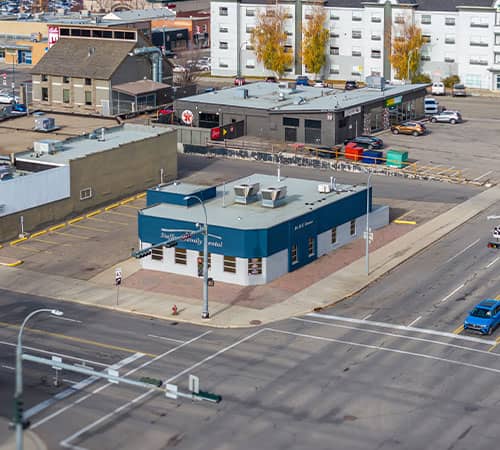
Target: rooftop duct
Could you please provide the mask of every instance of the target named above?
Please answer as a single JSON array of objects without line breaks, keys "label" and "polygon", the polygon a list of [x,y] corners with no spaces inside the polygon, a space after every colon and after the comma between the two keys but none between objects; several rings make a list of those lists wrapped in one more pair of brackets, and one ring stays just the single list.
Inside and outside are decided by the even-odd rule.
[{"label": "rooftop duct", "polygon": [[242,184],[234,186],[235,203],[244,204],[248,204],[254,202],[258,200],[258,194],[260,187],[260,183],[254,183],[252,184]]},{"label": "rooftop duct", "polygon": [[271,187],[261,190],[262,198],[262,206],[265,207],[274,208],[282,205],[285,201],[287,190],[286,186],[282,186],[280,187]]}]

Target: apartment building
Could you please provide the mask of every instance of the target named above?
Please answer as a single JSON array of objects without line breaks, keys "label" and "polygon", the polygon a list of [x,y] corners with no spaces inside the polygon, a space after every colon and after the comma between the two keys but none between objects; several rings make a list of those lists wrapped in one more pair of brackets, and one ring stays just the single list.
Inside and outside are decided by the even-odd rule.
[{"label": "apartment building", "polygon": [[[394,73],[388,62],[391,39],[401,32],[402,24],[407,21],[417,24],[421,28],[426,41],[421,53],[421,71],[436,81],[451,75],[458,75],[467,87],[500,90],[500,0],[375,0],[368,2],[361,0],[327,0],[323,3],[327,13],[325,27],[330,31],[329,40],[326,47],[327,61],[319,77],[331,80],[364,80],[366,76],[379,75],[395,81]],[[272,75],[257,60],[250,43],[250,34],[255,25],[258,12],[278,4],[288,12],[285,27],[288,37],[287,47],[294,55],[294,63],[283,76],[290,78],[303,74],[314,76],[308,73],[300,58],[302,35],[301,29],[314,6],[313,2],[299,1],[293,2],[280,0],[275,3],[264,0],[228,0],[211,2],[212,75],[231,76],[240,73],[244,76],[263,76]]]}]

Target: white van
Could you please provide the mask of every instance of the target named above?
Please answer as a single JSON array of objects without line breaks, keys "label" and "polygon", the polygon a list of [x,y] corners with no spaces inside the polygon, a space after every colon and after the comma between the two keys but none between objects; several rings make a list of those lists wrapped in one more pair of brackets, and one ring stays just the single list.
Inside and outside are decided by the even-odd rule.
[{"label": "white van", "polygon": [[432,84],[431,91],[432,95],[445,95],[445,87],[443,83],[441,82],[435,82]]},{"label": "white van", "polygon": [[429,97],[425,98],[424,99],[424,111],[425,115],[433,115],[438,113],[439,111],[439,104],[436,99]]}]

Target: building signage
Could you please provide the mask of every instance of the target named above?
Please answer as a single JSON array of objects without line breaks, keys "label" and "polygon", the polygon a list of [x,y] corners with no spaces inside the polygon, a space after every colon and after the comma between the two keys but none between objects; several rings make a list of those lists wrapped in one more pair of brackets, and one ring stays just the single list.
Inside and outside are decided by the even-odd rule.
[{"label": "building signage", "polygon": [[354,107],[344,110],[344,117],[347,117],[355,115],[361,113],[361,106],[358,106]]},{"label": "building signage", "polygon": [[191,125],[193,122],[193,115],[192,111],[188,110],[184,110],[182,113],[181,117],[183,122],[187,125]]},{"label": "building signage", "polygon": [[315,222],[312,220],[304,222],[303,223],[297,224],[294,227],[294,231],[297,231],[305,228],[313,224]]},{"label": "building signage", "polygon": [[386,99],[385,104],[386,107],[389,107],[398,105],[402,103],[402,96],[397,96],[397,97]]},{"label": "building signage", "polygon": [[[161,228],[161,239],[171,241],[178,240],[200,246],[203,244],[203,235],[198,235],[192,236],[188,233],[193,233],[193,230],[187,230],[169,229]],[[222,237],[215,235],[209,233],[208,238],[208,247],[222,248],[223,244]]]},{"label": "building signage", "polygon": [[59,27],[53,26],[49,26],[48,29],[48,47],[50,48],[59,40],[60,34]]}]

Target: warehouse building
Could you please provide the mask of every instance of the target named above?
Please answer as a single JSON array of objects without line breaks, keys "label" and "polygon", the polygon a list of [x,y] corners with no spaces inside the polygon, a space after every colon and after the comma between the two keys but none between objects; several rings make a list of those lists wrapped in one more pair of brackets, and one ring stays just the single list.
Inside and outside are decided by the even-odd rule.
[{"label": "warehouse building", "polygon": [[[191,276],[198,276],[203,255],[203,235],[197,232],[206,221],[208,225],[209,275],[213,280],[242,285],[255,285],[264,284],[314,261],[321,256],[362,236],[366,228],[367,203],[369,207],[369,225],[373,230],[389,224],[389,207],[372,205],[371,188],[368,203],[366,185],[343,185],[335,183],[333,179],[316,181],[257,174],[222,185],[210,187],[179,182],[159,186],[147,191],[147,206],[139,212],[138,221],[140,248],[156,245],[151,254],[141,260],[143,268]],[[201,202],[206,207],[206,218]]]}]

